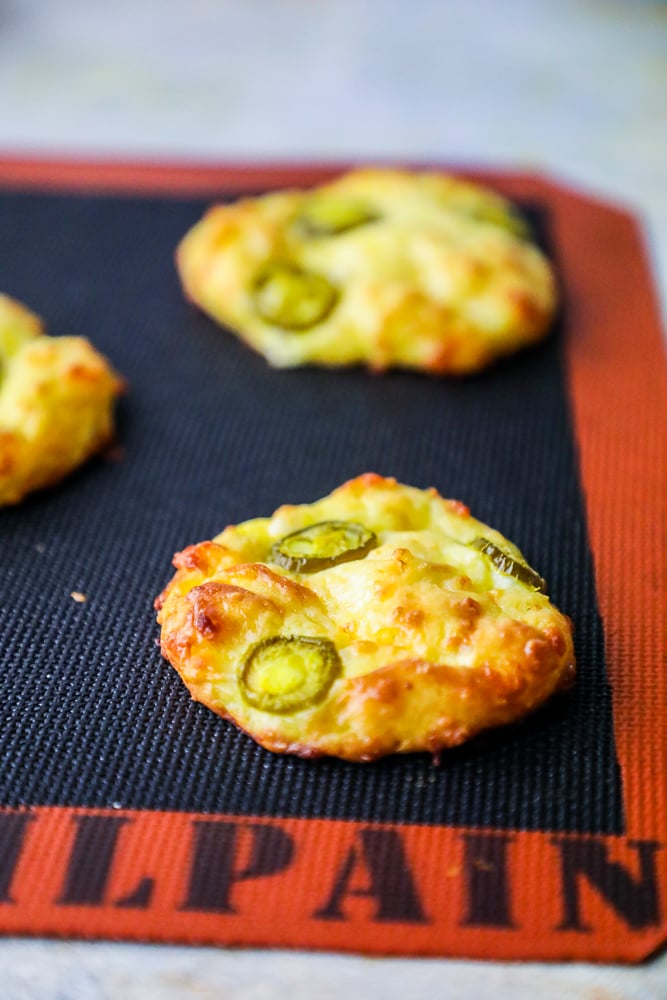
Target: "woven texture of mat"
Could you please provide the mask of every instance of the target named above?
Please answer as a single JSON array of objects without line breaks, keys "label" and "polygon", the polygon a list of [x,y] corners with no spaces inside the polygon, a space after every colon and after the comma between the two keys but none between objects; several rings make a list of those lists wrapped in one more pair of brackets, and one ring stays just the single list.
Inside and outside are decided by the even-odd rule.
[{"label": "woven texture of mat", "polygon": [[[0,286],[44,317],[51,333],[88,335],[130,382],[119,408],[120,457],[96,459],[64,483],[0,514],[0,840],[5,836],[4,869],[0,863],[0,926],[23,931],[344,948],[375,952],[547,957],[558,945],[543,946],[512,917],[511,880],[531,854],[531,834],[552,847],[554,880],[563,895],[550,930],[575,955],[567,934],[597,940],[584,911],[597,905],[622,927],[655,934],[660,920],[658,848],[634,847],[617,751],[605,638],[597,591],[566,350],[574,326],[569,299],[549,339],[473,378],[458,381],[398,372],[375,376],[358,369],[277,371],[183,301],[172,261],[174,245],[207,205],[209,198],[49,193],[10,190],[0,193]],[[516,542],[549,583],[551,599],[574,620],[578,669],[577,685],[526,721],[444,754],[438,767],[425,755],[397,756],[364,766],[332,760],[304,761],[272,754],[189,698],[187,690],[158,653],[152,601],[170,577],[173,552],[219,532],[226,524],[269,513],[282,502],[309,502],[364,471],[373,471],[465,501],[475,515]],[[423,898],[409,840],[429,832],[452,839],[452,876],[439,858],[440,881],[457,881],[458,926],[468,927],[470,944],[452,944],[433,928],[434,905]],[[160,877],[145,860],[149,854],[151,816],[188,829],[193,851],[179,861],[182,880],[172,907],[200,928],[185,934],[172,924],[156,932]],[[323,927],[323,936],[309,936],[289,914],[280,933],[261,931],[252,892],[261,887],[284,907],[302,877],[290,872],[304,839],[313,841],[322,887],[308,914]],[[51,822],[55,855],[46,877],[53,899],[19,923],[21,874],[30,882],[33,851]],[[523,205],[558,269],[565,250],[556,239],[550,200],[528,193]],[[327,861],[326,845],[343,829],[357,838],[337,861]],[[431,933],[428,939],[395,934],[403,923]],[[626,852],[614,859],[613,842]]]}]

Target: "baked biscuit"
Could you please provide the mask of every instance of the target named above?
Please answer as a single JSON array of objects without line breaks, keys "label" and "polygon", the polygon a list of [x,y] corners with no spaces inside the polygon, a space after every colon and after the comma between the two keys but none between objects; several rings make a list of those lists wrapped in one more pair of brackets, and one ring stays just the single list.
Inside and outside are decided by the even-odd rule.
[{"label": "baked biscuit", "polygon": [[316,504],[280,507],[271,518],[260,518],[226,528],[216,539],[188,547],[173,559],[178,571],[157,601],[162,651],[196,699],[249,733],[259,744],[273,751],[308,757],[330,755],[353,761],[369,761],[390,753],[439,750],[460,744],[480,731],[520,719],[573,680],[575,662],[570,621],[549,602],[543,581],[527,564],[517,548],[496,531],[474,519],[463,503],[443,499],[434,489],[423,491],[371,473],[349,481]]},{"label": "baked biscuit", "polygon": [[83,337],[47,337],[40,319],[19,303],[0,294],[0,506],[17,503],[29,493],[59,480],[110,441],[113,433],[112,404],[124,385],[102,356]]},{"label": "baked biscuit", "polygon": [[233,330],[276,367],[312,364],[335,366],[363,363],[376,370],[396,366],[438,373],[462,374],[476,371],[495,359],[541,338],[548,330],[556,304],[555,282],[549,262],[531,240],[526,224],[505,199],[482,187],[446,175],[383,169],[360,169],[314,190],[287,190],[212,208],[187,234],[177,249],[177,264],[186,295],[213,318]]}]

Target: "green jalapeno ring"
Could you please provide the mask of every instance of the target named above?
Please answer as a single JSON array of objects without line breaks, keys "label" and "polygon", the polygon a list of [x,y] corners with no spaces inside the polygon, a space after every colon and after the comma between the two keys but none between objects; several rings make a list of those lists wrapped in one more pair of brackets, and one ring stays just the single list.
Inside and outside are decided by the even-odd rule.
[{"label": "green jalapeno ring", "polygon": [[270,561],[292,572],[311,573],[346,562],[363,558],[377,543],[376,534],[358,522],[334,521],[322,521],[287,535],[274,544],[270,552]]},{"label": "green jalapeno ring", "polygon": [[534,590],[546,594],[546,582],[539,574],[526,564],[519,561],[489,540],[480,536],[471,543],[473,547],[488,557],[499,572],[513,577]]},{"label": "green jalapeno ring", "polygon": [[460,214],[472,220],[490,224],[506,231],[520,239],[527,240],[532,238],[532,230],[530,224],[520,212],[513,206],[502,209],[496,206],[485,205],[473,205],[461,204],[454,206],[454,210]]},{"label": "green jalapeno ring", "polygon": [[368,224],[379,221],[381,215],[362,202],[353,200],[321,197],[315,197],[306,202],[302,210],[296,217],[293,224],[306,237],[323,237],[336,236]]},{"label": "green jalapeno ring", "polygon": [[340,297],[338,290],[322,275],[305,269],[290,261],[273,261],[264,265],[255,277],[251,293],[255,310],[266,323],[294,332],[304,332],[321,322],[333,311]]},{"label": "green jalapeno ring", "polygon": [[333,642],[324,638],[300,636],[274,636],[251,645],[238,672],[238,682],[241,695],[245,702],[256,709],[274,714],[286,714],[303,710],[321,702],[342,670],[341,660]]}]

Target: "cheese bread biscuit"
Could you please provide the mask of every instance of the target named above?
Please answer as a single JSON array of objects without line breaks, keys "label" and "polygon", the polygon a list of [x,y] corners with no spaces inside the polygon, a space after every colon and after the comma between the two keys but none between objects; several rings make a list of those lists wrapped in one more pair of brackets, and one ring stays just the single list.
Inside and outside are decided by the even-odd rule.
[{"label": "cheese bread biscuit", "polygon": [[464,374],[481,369],[494,359],[540,339],[548,330],[556,304],[555,278],[547,259],[531,241],[525,223],[506,200],[485,188],[445,175],[382,169],[359,169],[314,190],[287,190],[212,208],[187,234],[177,249],[177,263],[185,294],[208,314],[237,334],[275,366],[288,367],[309,364],[336,366],[364,363],[376,370],[396,366],[438,373]]},{"label": "cheese bread biscuit", "polygon": [[83,337],[47,337],[40,319],[19,303],[0,294],[0,506],[18,503],[29,493],[58,481],[109,442],[113,433],[112,403],[122,388],[122,382],[101,355]]},{"label": "cheese bread biscuit", "polygon": [[423,491],[371,473],[349,481],[316,504],[280,507],[271,518],[260,518],[226,528],[216,539],[188,547],[173,560],[178,571],[157,601],[162,651],[196,699],[249,733],[259,744],[273,751],[308,757],[330,755],[353,761],[369,761],[390,753],[439,750],[460,744],[480,731],[520,719],[573,680],[575,662],[570,621],[548,601],[543,580],[530,568],[517,548],[496,531],[474,519],[463,503],[443,499],[434,489]]}]

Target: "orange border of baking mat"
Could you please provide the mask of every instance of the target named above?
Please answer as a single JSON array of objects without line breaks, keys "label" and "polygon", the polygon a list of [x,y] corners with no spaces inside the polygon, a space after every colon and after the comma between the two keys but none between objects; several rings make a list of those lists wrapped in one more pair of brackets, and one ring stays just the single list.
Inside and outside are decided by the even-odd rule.
[{"label": "orange border of baking mat", "polygon": [[[15,933],[346,950],[370,954],[464,956],[500,959],[570,959],[637,962],[658,948],[666,938],[667,684],[667,373],[657,304],[637,223],[627,213],[537,176],[462,170],[514,197],[545,202],[549,206],[568,304],[567,371],[613,698],[616,745],[622,770],[627,831],[624,836],[572,835],[307,819],[252,818],[163,812],[41,807],[0,811],[0,931]],[[53,162],[15,158],[0,160],[0,184],[17,189],[212,195],[219,191],[315,182],[338,172],[342,166],[190,165],[113,162]]]}]

